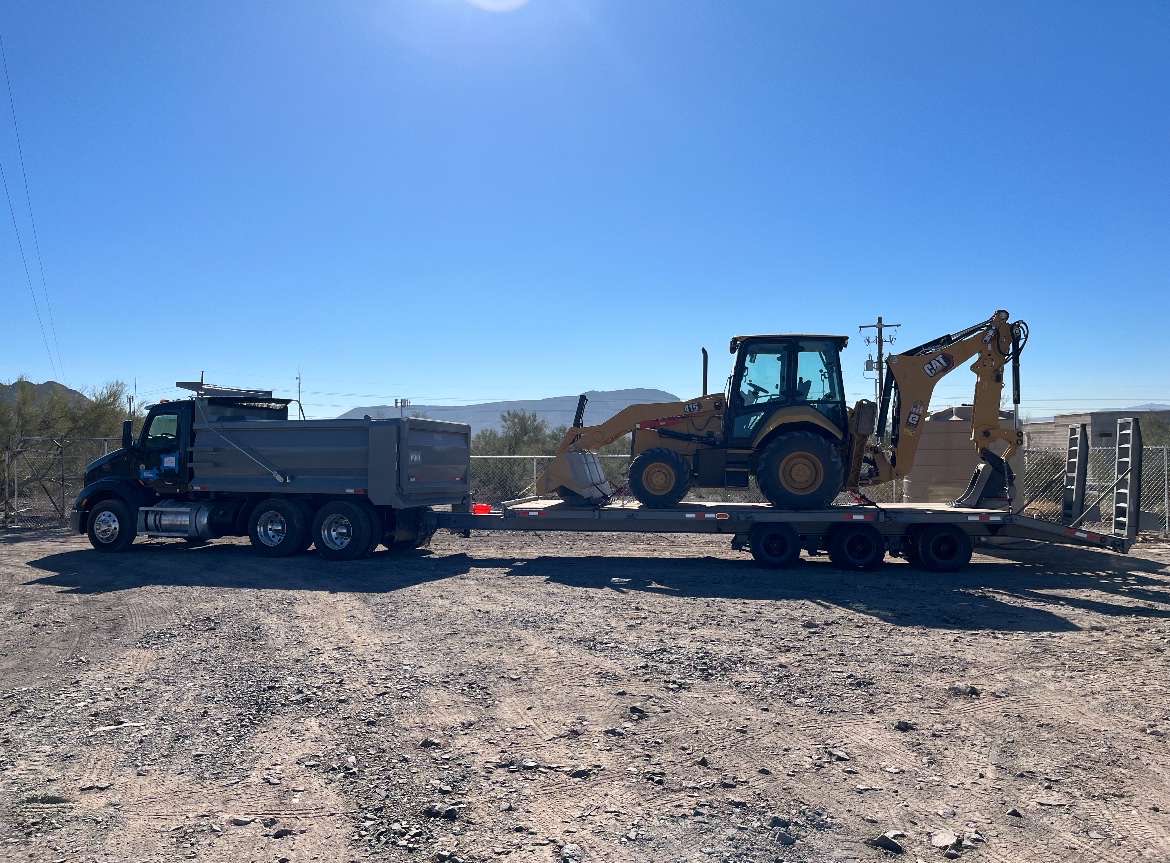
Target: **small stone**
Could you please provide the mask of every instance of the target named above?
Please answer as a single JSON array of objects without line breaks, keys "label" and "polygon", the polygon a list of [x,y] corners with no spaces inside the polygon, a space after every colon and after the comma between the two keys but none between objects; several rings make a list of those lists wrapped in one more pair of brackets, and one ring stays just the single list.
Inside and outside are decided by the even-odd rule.
[{"label": "small stone", "polygon": [[529,759],[524,759],[520,765],[521,769],[526,770],[531,770],[536,769],[540,766],[535,760]]},{"label": "small stone", "polygon": [[939,849],[944,849],[949,848],[955,845],[959,842],[959,838],[957,834],[950,830],[940,830],[930,833],[930,842],[933,847]]},{"label": "small stone", "polygon": [[604,729],[604,733],[607,735],[617,737],[624,737],[626,734],[625,730],[619,727],[612,727]]},{"label": "small stone", "polygon": [[423,748],[437,748],[441,746],[441,742],[435,738],[427,737],[419,744]]},{"label": "small stone", "polygon": [[571,770],[569,774],[571,778],[576,778],[583,779],[591,777],[593,773],[592,769],[588,767],[578,767],[578,768]]},{"label": "small stone", "polygon": [[451,805],[447,805],[440,803],[430,803],[424,810],[424,814],[430,817],[443,818],[449,820],[457,820],[459,813],[458,807]]},{"label": "small stone", "polygon": [[1017,818],[1021,818],[1024,816],[1018,808],[1012,807],[1014,808],[1009,809],[1006,814],[1009,816]]},{"label": "small stone", "polygon": [[574,843],[567,843],[561,847],[560,856],[562,861],[584,861],[584,850],[578,845]]},{"label": "small stone", "polygon": [[847,753],[840,749],[831,748],[826,750],[833,760],[840,761],[849,761],[850,757]]},{"label": "small stone", "polygon": [[698,767],[699,766],[704,767],[709,767],[709,759],[705,756],[701,756],[696,763]]},{"label": "small stone", "polygon": [[635,720],[639,720],[643,719],[648,715],[646,710],[637,705],[629,705],[628,711]]},{"label": "small stone", "polygon": [[791,826],[791,820],[778,814],[772,814],[769,819],[769,827],[786,829]]},{"label": "small stone", "polygon": [[233,816],[228,819],[228,823],[234,826],[247,826],[254,823],[255,819],[241,816]]},{"label": "small stone", "polygon": [[789,847],[795,844],[797,840],[792,834],[782,829],[778,829],[774,831],[775,842],[784,847]]},{"label": "small stone", "polygon": [[871,846],[894,854],[901,854],[905,852],[905,848],[898,840],[906,836],[902,831],[891,830],[871,839],[865,841]]},{"label": "small stone", "polygon": [[893,726],[896,731],[903,732],[909,732],[917,729],[917,725],[909,720],[901,719],[896,721]]},{"label": "small stone", "polygon": [[727,797],[727,803],[734,808],[747,808],[747,801],[741,798],[733,797]]},{"label": "small stone", "polygon": [[955,684],[948,687],[948,692],[953,695],[958,696],[962,696],[977,697],[981,695],[981,690],[972,685],[966,684]]},{"label": "small stone", "polygon": [[280,839],[295,835],[296,831],[289,828],[282,828],[273,832],[272,838],[276,839]]}]

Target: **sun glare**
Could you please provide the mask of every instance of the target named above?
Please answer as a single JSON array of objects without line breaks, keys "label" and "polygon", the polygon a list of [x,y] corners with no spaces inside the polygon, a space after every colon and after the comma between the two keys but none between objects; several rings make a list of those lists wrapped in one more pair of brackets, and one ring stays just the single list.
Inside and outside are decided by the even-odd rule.
[{"label": "sun glare", "polygon": [[530,0],[465,0],[470,4],[485,11],[497,13],[503,13],[515,11],[526,5]]}]

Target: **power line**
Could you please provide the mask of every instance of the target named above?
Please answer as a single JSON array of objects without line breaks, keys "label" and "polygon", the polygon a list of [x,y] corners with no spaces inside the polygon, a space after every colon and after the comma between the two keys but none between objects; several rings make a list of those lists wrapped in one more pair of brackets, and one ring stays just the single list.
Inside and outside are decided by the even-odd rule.
[{"label": "power line", "polygon": [[55,376],[60,377],[47,336],[36,295],[32,282],[16,216],[2,162],[0,162],[0,178],[2,182],[9,209],[21,259],[23,264],[28,289],[33,302],[34,310],[44,346],[50,362],[50,366]]},{"label": "power line", "polygon": [[64,377],[63,366],[50,295],[48,291],[42,254],[39,245],[39,238],[31,198],[29,179],[23,155],[22,140],[16,114],[13,91],[2,34],[0,34],[0,60],[3,66],[18,154],[34,242],[34,247],[37,257],[43,293],[50,325],[54,347],[56,351],[58,375]]}]

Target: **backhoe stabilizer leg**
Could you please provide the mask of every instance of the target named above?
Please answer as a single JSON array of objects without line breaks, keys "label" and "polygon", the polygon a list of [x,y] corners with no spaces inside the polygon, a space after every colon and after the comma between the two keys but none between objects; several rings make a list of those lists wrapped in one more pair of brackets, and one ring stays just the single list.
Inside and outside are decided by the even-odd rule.
[{"label": "backhoe stabilizer leg", "polygon": [[982,461],[975,469],[965,492],[954,501],[954,506],[964,508],[1002,508],[1010,506],[1015,490],[1015,475],[1009,464],[1000,456],[984,448],[980,453]]}]

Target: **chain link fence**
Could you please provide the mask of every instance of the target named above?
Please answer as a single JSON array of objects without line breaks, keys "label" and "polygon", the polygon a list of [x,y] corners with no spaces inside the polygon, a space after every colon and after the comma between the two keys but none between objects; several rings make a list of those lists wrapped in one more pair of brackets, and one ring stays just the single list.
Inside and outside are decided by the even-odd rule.
[{"label": "chain link fence", "polygon": [[22,438],[14,447],[0,450],[0,528],[43,528],[65,523],[74,498],[83,486],[85,467],[95,459],[119,447],[121,442],[115,438],[94,438],[67,440],[39,437]]},{"label": "chain link fence", "polygon": [[[13,448],[0,452],[0,528],[34,528],[58,525],[66,522],[72,501],[82,486],[87,463],[121,446],[117,437],[60,441],[48,438],[26,438]],[[528,494],[552,455],[471,456],[472,497],[475,501],[496,504]],[[1065,452],[1030,448],[1024,452],[1024,469],[1016,484],[1021,502],[1028,502],[1024,514],[1055,522],[1060,521]],[[1143,481],[1141,530],[1170,535],[1170,447],[1146,447],[1143,453]],[[1113,449],[1090,449],[1086,501],[1089,511],[1083,525],[1102,532],[1112,531],[1112,493],[1106,493],[1115,480],[1115,453]],[[747,489],[698,489],[687,498],[729,502],[764,502],[753,479]],[[600,461],[611,484],[628,498],[627,477],[630,458],[625,455],[600,455]],[[867,496],[878,504],[897,502],[895,483],[867,488]],[[851,503],[851,496],[841,495],[838,503]],[[1103,494],[1099,504],[1091,506]]]}]

